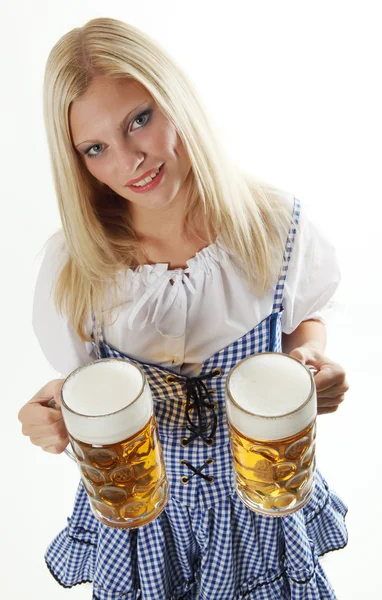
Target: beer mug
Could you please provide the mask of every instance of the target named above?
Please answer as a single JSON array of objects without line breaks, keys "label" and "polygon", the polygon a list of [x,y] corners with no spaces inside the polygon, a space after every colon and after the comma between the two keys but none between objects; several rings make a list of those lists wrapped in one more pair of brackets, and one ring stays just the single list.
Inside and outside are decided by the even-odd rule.
[{"label": "beer mug", "polygon": [[315,447],[317,404],[315,383],[311,369],[305,366],[297,359],[286,354],[267,352],[250,356],[238,362],[228,375],[225,396],[227,417],[237,494],[241,500],[249,509],[267,516],[285,516],[302,508],[309,500],[313,493],[315,472]]},{"label": "beer mug", "polygon": [[76,369],[66,378],[61,389],[62,412],[72,449],[81,474],[82,481],[89,498],[91,509],[97,519],[106,525],[119,528],[136,528],[147,524],[157,518],[166,506],[169,496],[169,488],[156,421],[154,416],[152,395],[144,372],[138,367],[124,359],[116,358],[107,358],[94,361]]}]

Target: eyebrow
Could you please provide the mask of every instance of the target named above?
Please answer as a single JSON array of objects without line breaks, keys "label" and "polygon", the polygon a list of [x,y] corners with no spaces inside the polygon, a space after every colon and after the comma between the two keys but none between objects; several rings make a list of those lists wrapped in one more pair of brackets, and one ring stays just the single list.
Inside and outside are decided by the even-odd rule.
[{"label": "eyebrow", "polygon": [[[125,127],[126,123],[132,114],[148,101],[149,100],[146,100],[137,106],[126,115],[120,123],[118,129],[122,129]],[[74,146],[77,148],[80,146],[85,143],[89,143],[93,142],[96,138],[93,138],[93,140],[86,140],[79,143]]]}]

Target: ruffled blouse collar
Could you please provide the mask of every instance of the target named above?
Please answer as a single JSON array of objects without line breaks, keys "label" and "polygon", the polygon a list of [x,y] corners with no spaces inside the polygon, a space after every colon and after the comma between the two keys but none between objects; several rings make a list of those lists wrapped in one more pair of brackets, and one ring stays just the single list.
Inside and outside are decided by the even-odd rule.
[{"label": "ruffled blouse collar", "polygon": [[193,294],[197,293],[191,279],[201,271],[208,275],[227,258],[227,252],[217,238],[216,241],[202,249],[186,262],[187,268],[168,269],[168,263],[159,263],[152,265],[147,264],[128,270],[129,280],[133,294],[133,305],[129,315],[127,324],[130,329],[136,331],[142,331],[149,320],[160,334],[164,336],[177,337],[183,336],[185,332],[187,311],[187,300],[186,289]]}]

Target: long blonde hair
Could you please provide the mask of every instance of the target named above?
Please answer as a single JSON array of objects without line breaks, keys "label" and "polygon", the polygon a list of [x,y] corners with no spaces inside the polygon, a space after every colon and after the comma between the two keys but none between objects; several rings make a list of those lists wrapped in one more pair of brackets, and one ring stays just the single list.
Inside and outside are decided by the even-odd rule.
[{"label": "long blonde hair", "polygon": [[132,25],[111,18],[97,18],[63,35],[51,50],[47,61],[44,80],[44,118],[59,209],[68,257],[58,277],[55,292],[55,302],[58,310],[65,313],[74,330],[83,341],[92,341],[85,329],[86,320],[92,312],[100,324],[104,324],[106,294],[111,288],[116,304],[118,300],[117,272],[145,262],[141,246],[130,223],[125,199],[99,183],[87,170],[73,146],[69,125],[69,110],[72,102],[83,95],[95,77],[130,78],[143,85],[175,127],[188,154],[191,164],[189,194],[185,224],[188,231],[194,231],[197,219],[202,217],[207,225],[208,244],[214,242],[213,235],[217,234],[224,247],[237,258],[252,285],[263,295],[268,289],[274,269],[280,267],[291,214],[284,205],[265,193],[253,176],[243,171],[227,158],[221,143],[211,125],[212,120],[192,84],[176,63],[157,42]]}]

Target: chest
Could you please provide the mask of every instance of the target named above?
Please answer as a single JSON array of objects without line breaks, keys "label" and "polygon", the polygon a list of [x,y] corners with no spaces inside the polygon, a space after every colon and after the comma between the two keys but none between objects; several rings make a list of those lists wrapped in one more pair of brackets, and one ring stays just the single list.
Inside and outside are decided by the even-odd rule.
[{"label": "chest", "polygon": [[208,243],[193,236],[186,239],[172,239],[170,235],[167,239],[145,242],[144,249],[148,264],[154,264],[161,263],[168,264],[169,270],[178,269],[187,269],[187,262],[208,245]]}]

